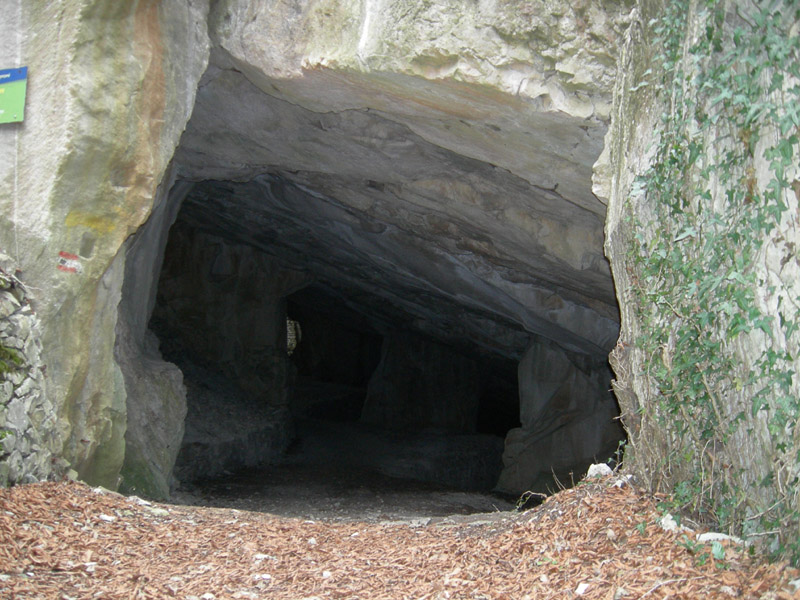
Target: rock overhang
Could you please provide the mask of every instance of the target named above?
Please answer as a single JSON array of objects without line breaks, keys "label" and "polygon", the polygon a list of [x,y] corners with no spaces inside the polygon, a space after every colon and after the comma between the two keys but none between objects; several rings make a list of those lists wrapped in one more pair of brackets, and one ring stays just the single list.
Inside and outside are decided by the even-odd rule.
[{"label": "rock overhang", "polygon": [[[436,109],[425,115],[426,131],[446,132],[460,141],[445,143],[431,135],[420,133],[400,115],[363,104],[319,112],[266,93],[238,71],[212,68],[213,75],[200,88],[194,114],[175,157],[182,177],[197,182],[185,200],[182,217],[235,243],[250,243],[325,282],[346,298],[359,290],[363,308],[378,318],[384,301],[409,316],[415,328],[442,339],[467,338],[484,348],[516,359],[522,355],[529,333],[558,341],[564,348],[600,356],[608,351],[617,333],[617,317],[610,272],[602,253],[603,221],[590,190],[590,165],[601,149],[591,140],[604,130],[604,125],[563,116],[560,131],[554,115],[533,118],[527,124],[503,125],[516,136],[542,140],[529,154],[548,155],[541,176],[512,164],[523,152],[512,144],[505,146],[501,113],[484,108],[470,116],[463,107],[457,118]],[[572,138],[586,158],[559,156],[546,148],[562,146],[557,138]],[[480,132],[480,143],[472,145],[468,136],[452,134],[454,122],[463,130]],[[578,187],[589,193],[574,201],[560,192]]]},{"label": "rock overhang", "polygon": [[181,178],[196,182],[183,207],[182,218],[234,242],[251,244],[308,273],[329,293],[370,314],[377,324],[390,319],[445,340],[469,339],[481,348],[519,359],[531,335],[555,340],[566,349],[604,358],[616,339],[619,318],[610,271],[602,250],[605,206],[591,191],[591,176],[607,129],[617,41],[627,24],[629,7],[623,3],[562,7],[546,2],[524,2],[512,7],[489,2],[451,4],[395,2],[338,3],[320,2],[296,12],[283,5],[264,8],[227,0],[212,6],[208,30],[215,45],[197,93],[194,111],[174,159]]}]

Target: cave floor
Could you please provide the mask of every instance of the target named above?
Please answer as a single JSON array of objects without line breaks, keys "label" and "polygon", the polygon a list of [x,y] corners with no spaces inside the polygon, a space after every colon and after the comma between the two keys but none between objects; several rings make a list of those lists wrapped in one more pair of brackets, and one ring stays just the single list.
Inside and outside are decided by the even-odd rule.
[{"label": "cave floor", "polygon": [[300,436],[280,463],[242,470],[180,487],[173,495],[171,501],[176,504],[229,508],[267,513],[278,516],[326,521],[383,523],[400,521],[422,524],[472,515],[474,519],[498,518],[514,509],[515,498],[504,497],[487,491],[467,491],[446,485],[390,476],[364,464],[366,455],[376,455],[386,448],[376,445],[376,433],[353,424],[339,423],[306,422],[298,426]]},{"label": "cave floor", "polygon": [[502,516],[515,507],[508,499],[490,493],[463,491],[433,484],[389,477],[368,469],[350,466],[314,464],[286,464],[242,471],[210,480],[173,494],[172,503],[235,509],[268,513],[277,516],[326,521],[357,521],[374,523],[407,522],[414,524],[426,524],[452,517],[471,515],[476,519],[489,519]]}]

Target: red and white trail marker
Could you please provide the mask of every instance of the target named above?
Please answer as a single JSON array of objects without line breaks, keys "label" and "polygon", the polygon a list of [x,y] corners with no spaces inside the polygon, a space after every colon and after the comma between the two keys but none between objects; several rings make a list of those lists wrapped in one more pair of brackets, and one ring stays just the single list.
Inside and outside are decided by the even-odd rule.
[{"label": "red and white trail marker", "polygon": [[62,271],[70,273],[79,273],[82,271],[82,267],[79,256],[64,251],[60,251],[58,261],[57,268]]}]

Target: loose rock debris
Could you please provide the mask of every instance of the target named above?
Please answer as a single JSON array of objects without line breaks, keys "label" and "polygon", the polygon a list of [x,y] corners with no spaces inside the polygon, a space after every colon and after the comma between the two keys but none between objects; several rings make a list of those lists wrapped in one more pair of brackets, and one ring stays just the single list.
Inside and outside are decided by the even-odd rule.
[{"label": "loose rock debris", "polygon": [[77,600],[103,598],[210,600],[229,599],[432,599],[508,600],[562,598],[617,600],[629,598],[757,598],[767,600],[798,598],[798,571],[784,564],[767,564],[751,558],[735,543],[723,540],[713,549],[695,541],[693,532],[663,530],[655,500],[629,485],[614,488],[608,479],[577,486],[548,498],[540,507],[522,514],[504,513],[472,522],[444,522],[434,525],[311,522],[231,509],[157,505],[72,482],[31,484],[0,490],[0,598]]}]

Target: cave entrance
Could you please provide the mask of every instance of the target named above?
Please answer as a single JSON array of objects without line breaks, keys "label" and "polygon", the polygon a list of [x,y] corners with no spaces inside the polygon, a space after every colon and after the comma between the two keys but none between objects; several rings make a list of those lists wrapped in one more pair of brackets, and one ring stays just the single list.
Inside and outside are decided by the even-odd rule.
[{"label": "cave entrance", "polygon": [[[164,189],[171,190],[153,211],[171,223],[150,327],[160,338],[163,354],[182,368],[187,390],[186,430],[173,472],[183,481],[286,458],[293,440],[323,440],[320,423],[338,431],[339,442],[383,432],[372,445],[322,452],[394,477],[443,483],[465,489],[497,489],[510,494],[555,489],[554,475],[567,484],[588,464],[610,457],[622,436],[606,358],[617,337],[619,318],[611,275],[602,250],[605,208],[590,191],[591,166],[601,152],[604,124],[539,110],[516,96],[486,96],[480,87],[397,75],[353,80],[320,69],[285,79],[252,72],[217,47],[213,52]],[[169,475],[169,452],[127,435],[126,458],[136,450]],[[153,430],[134,394],[129,394],[129,429]],[[287,320],[300,325],[301,340],[289,356]],[[487,105],[470,115],[455,108],[477,98]]]}]

